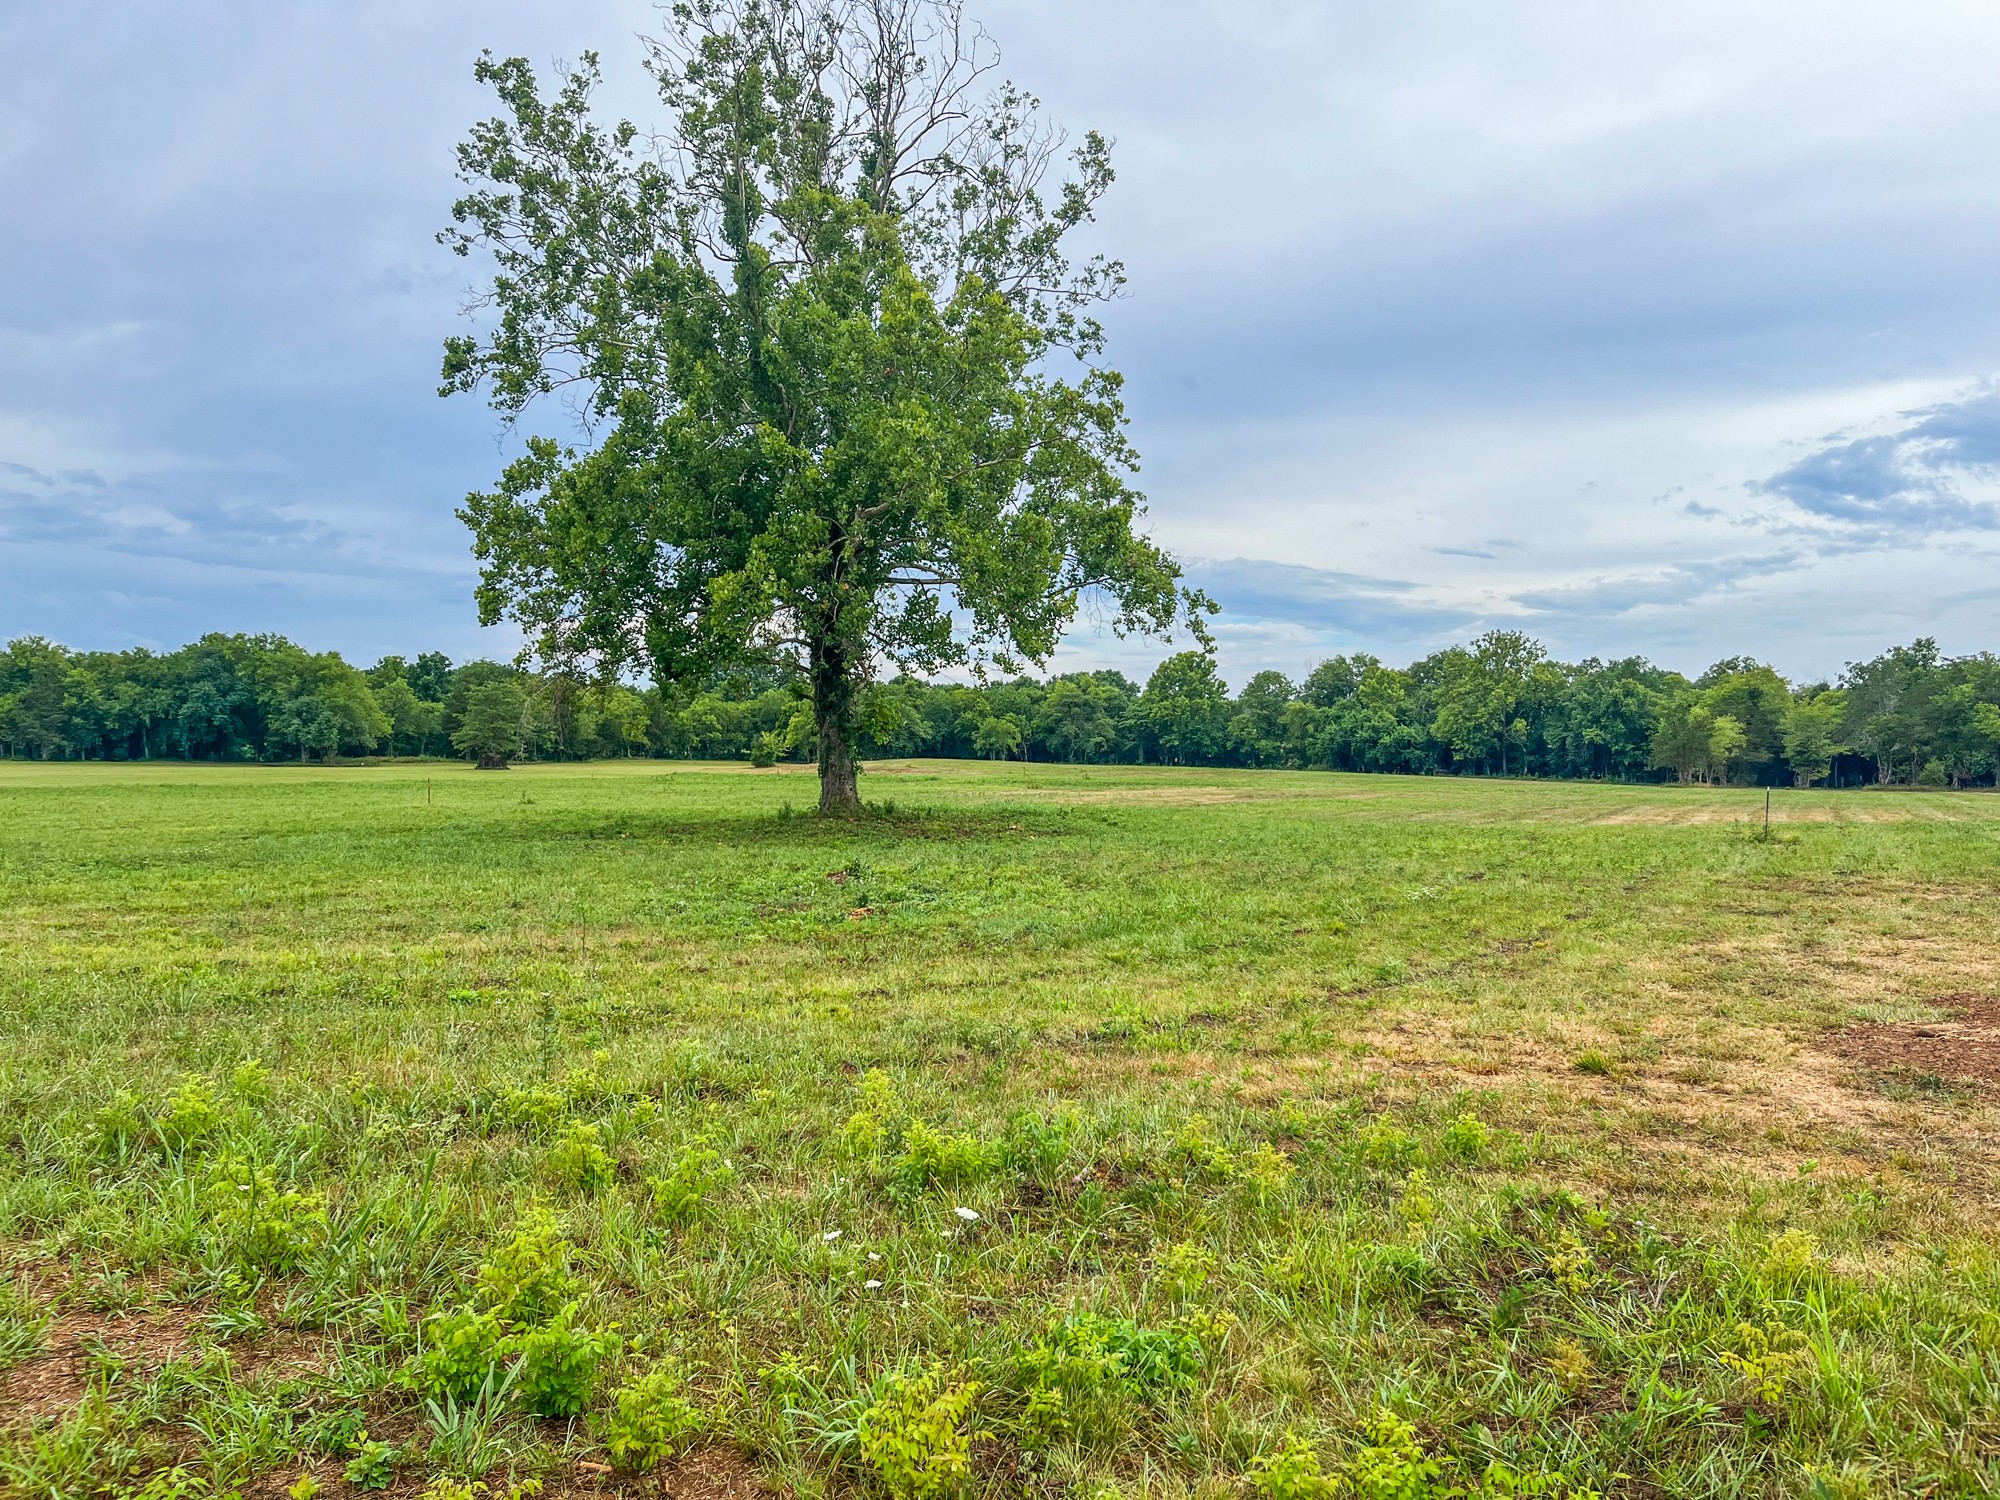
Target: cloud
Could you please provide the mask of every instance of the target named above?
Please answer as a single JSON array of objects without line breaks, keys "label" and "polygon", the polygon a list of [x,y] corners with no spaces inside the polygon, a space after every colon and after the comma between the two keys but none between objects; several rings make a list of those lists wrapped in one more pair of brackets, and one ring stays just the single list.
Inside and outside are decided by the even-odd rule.
[{"label": "cloud", "polygon": [[1444,547],[1433,547],[1428,550],[1437,555],[1461,557],[1484,560],[1497,560],[1497,555],[1494,551],[1468,548]]},{"label": "cloud", "polygon": [[1284,622],[1310,627],[1326,639],[1409,644],[1465,628],[1478,620],[1476,612],[1431,600],[1416,583],[1255,559],[1191,559],[1187,565],[1188,580],[1207,591],[1220,605],[1226,620]]},{"label": "cloud", "polygon": [[1964,529],[2000,530],[2000,500],[1979,497],[1978,491],[2000,489],[2000,392],[1988,390],[1967,398],[1905,413],[1906,425],[1890,433],[1829,443],[1774,476],[1748,486],[1753,492],[1783,498],[1811,516],[1890,538]]},{"label": "cloud", "polygon": [[283,566],[335,571],[346,540],[335,528],[261,499],[225,500],[207,488],[217,480],[184,475],[139,476],[112,487],[94,476],[52,476],[10,463],[8,473],[21,473],[33,488],[0,488],[0,540],[18,543],[85,544],[123,552],[237,566]]},{"label": "cloud", "polygon": [[1788,550],[1747,557],[1718,558],[1593,579],[1583,583],[1520,592],[1512,597],[1522,608],[1541,614],[1610,622],[1649,610],[1672,610],[1797,566],[1807,555],[1799,551]]}]

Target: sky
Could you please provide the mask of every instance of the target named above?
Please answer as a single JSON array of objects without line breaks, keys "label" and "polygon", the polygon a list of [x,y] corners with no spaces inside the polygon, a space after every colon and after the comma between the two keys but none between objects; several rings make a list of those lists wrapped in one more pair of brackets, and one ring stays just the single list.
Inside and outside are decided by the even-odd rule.
[{"label": "sky", "polygon": [[[1016,78],[1068,127],[1111,135],[1120,178],[1091,234],[1128,264],[1130,293],[1108,311],[1111,362],[1125,373],[1150,530],[1217,600],[1220,665],[1231,682],[1360,649],[1399,663],[1493,627],[1527,630],[1561,657],[1644,655],[1685,672],[1742,653],[1811,679],[1923,634],[1952,654],[2000,648],[2000,105],[2000,9],[1983,0],[1491,4],[1486,0],[968,0]],[[477,625],[461,497],[491,483],[514,441],[478,399],[436,397],[440,342],[459,330],[472,269],[433,243],[455,193],[452,147],[492,106],[470,75],[482,47],[547,65],[599,50],[608,112],[657,120],[635,38],[658,27],[651,5],[613,0],[125,0],[102,6],[14,0],[0,14],[0,639],[35,632],[80,648],[171,647],[208,631],[274,631],[364,663],[389,652],[508,656],[516,639]],[[1083,625],[1059,651],[1056,669],[1117,665],[1141,678],[1167,647],[1110,639]],[[567,435],[555,408],[527,426]]]}]

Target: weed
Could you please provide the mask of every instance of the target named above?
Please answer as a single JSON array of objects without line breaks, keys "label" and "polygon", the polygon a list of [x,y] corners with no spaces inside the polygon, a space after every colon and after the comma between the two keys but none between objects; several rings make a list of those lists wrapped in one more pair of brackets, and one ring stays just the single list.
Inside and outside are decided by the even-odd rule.
[{"label": "weed", "polygon": [[571,1417],[581,1414],[589,1403],[600,1365],[618,1351],[620,1343],[615,1331],[577,1327],[577,1304],[562,1309],[545,1323],[518,1335],[519,1366],[517,1396],[525,1410],[542,1417]]},{"label": "weed", "polygon": [[1288,1154],[1269,1142],[1262,1142],[1239,1158],[1236,1165],[1238,1173],[1254,1197],[1261,1201],[1276,1197],[1289,1189],[1296,1170]]},{"label": "weed", "polygon": [[1775,1406],[1783,1399],[1791,1380],[1804,1361],[1806,1342],[1801,1335],[1775,1320],[1768,1320],[1762,1324],[1739,1323],[1735,1330],[1736,1349],[1719,1352],[1717,1362],[1738,1374],[1755,1396],[1765,1404]]},{"label": "weed", "polygon": [[571,1250],[553,1214],[540,1207],[524,1214],[511,1238],[477,1269],[476,1282],[481,1299],[505,1323],[532,1326],[548,1320],[573,1297],[574,1282],[569,1269]]},{"label": "weed", "polygon": [[1138,1393],[1157,1395],[1192,1384],[1204,1357],[1204,1339],[1218,1339],[1222,1329],[1196,1314],[1162,1328],[1149,1328],[1126,1318],[1110,1318],[1089,1312],[1073,1314],[1055,1325],[1047,1336],[1022,1357],[1022,1367],[1037,1384],[1076,1391],[1113,1381]]},{"label": "weed", "polygon": [[138,1095],[129,1088],[120,1087],[92,1116],[92,1131],[96,1153],[103,1157],[120,1158],[142,1142],[155,1137],[155,1128]]},{"label": "weed", "polygon": [[945,1134],[920,1119],[911,1119],[901,1133],[901,1151],[888,1169],[888,1191],[897,1200],[909,1203],[931,1187],[980,1181],[998,1168],[1005,1157],[1001,1148],[968,1134]]},{"label": "weed", "polygon": [[1411,1231],[1421,1233],[1432,1225],[1438,1216],[1438,1207],[1426,1169],[1420,1167],[1412,1170],[1404,1181],[1397,1200],[1397,1214]]},{"label": "weed", "polygon": [[240,1062],[231,1075],[230,1092],[239,1101],[254,1106],[268,1102],[272,1094],[272,1074],[259,1060],[252,1058]]},{"label": "weed", "polygon": [[240,1492],[234,1489],[218,1490],[208,1477],[177,1465],[153,1475],[142,1484],[132,1488],[116,1490],[118,1500],[239,1500]]},{"label": "weed", "polygon": [[616,1180],[617,1160],[602,1146],[603,1128],[598,1122],[571,1122],[548,1155],[547,1164],[550,1174],[558,1184],[575,1192],[595,1194],[609,1187]]},{"label": "weed", "polygon": [[464,1307],[435,1314],[424,1323],[424,1347],[418,1361],[417,1376],[419,1388],[436,1399],[464,1405],[473,1402],[493,1386],[497,1371],[512,1348],[510,1332],[497,1312]]},{"label": "weed", "polygon": [[1174,1297],[1189,1297],[1199,1292],[1208,1282],[1218,1267],[1219,1257],[1211,1248],[1191,1242],[1179,1242],[1166,1247],[1155,1260],[1156,1273],[1162,1286]]},{"label": "weed", "polygon": [[1594,1372],[1592,1362],[1584,1346],[1575,1338],[1565,1337],[1557,1340],[1549,1362],[1551,1372],[1566,1389],[1574,1390],[1582,1386]]},{"label": "weed", "polygon": [[1357,1256],[1362,1283],[1377,1294],[1414,1302],[1419,1301],[1428,1294],[1437,1276],[1437,1268],[1420,1250],[1407,1245],[1386,1243],[1362,1247]]},{"label": "weed", "polygon": [[403,1458],[402,1449],[378,1440],[370,1439],[364,1430],[360,1435],[357,1451],[343,1471],[344,1478],[357,1489],[365,1491],[386,1489],[394,1480],[396,1471]]},{"label": "weed", "polygon": [[1175,1136],[1174,1148],[1186,1166],[1199,1178],[1221,1180],[1233,1177],[1237,1169],[1237,1159],[1234,1153],[1216,1139],[1211,1122],[1206,1116],[1196,1115],[1186,1120]]},{"label": "weed", "polygon": [[1796,1281],[1819,1268],[1822,1258],[1818,1241],[1809,1233],[1794,1227],[1771,1238],[1763,1258],[1762,1269],[1767,1278],[1786,1283]]},{"label": "weed", "polygon": [[567,1114],[568,1100],[564,1094],[550,1087],[540,1085],[523,1088],[511,1088],[504,1091],[494,1100],[492,1113],[499,1122],[532,1135],[545,1135],[551,1133]]},{"label": "weed", "polygon": [[890,1494],[900,1500],[931,1500],[956,1488],[970,1472],[970,1445],[976,1435],[967,1424],[981,1385],[975,1381],[948,1379],[942,1364],[935,1363],[915,1373],[893,1372],[883,1378],[872,1401],[859,1416],[857,1428],[861,1453]]},{"label": "weed", "polygon": [[682,1451],[702,1427],[700,1416],[685,1395],[678,1371],[659,1367],[620,1387],[614,1394],[611,1412],[601,1422],[598,1433],[613,1464],[640,1471],[657,1466]]},{"label": "weed", "polygon": [[1467,1161],[1478,1161],[1484,1157],[1489,1147],[1491,1132],[1488,1126],[1477,1117],[1469,1113],[1459,1113],[1439,1136],[1439,1147],[1446,1156]]},{"label": "weed", "polygon": [[172,1151],[186,1151],[204,1144],[220,1129],[224,1118],[212,1083],[198,1075],[186,1075],[154,1122],[158,1138],[163,1146]]},{"label": "weed", "polygon": [[719,1193],[736,1180],[735,1171],[719,1152],[704,1146],[696,1146],[682,1153],[665,1173],[649,1177],[648,1184],[655,1210],[664,1223],[680,1223],[693,1219]]},{"label": "weed", "polygon": [[1353,1495],[1359,1500],[1423,1500],[1440,1492],[1433,1487],[1444,1472],[1443,1465],[1424,1450],[1411,1423],[1386,1408],[1378,1412],[1363,1430],[1367,1440],[1341,1467],[1339,1493]]},{"label": "weed", "polygon": [[1340,1491],[1334,1480],[1323,1472],[1320,1460],[1310,1443],[1295,1433],[1286,1433],[1275,1452],[1261,1455],[1252,1462],[1246,1474],[1251,1491],[1265,1500],[1330,1500]]},{"label": "weed", "polygon": [[236,1156],[224,1156],[217,1166],[207,1195],[213,1220],[222,1241],[232,1245],[245,1266],[282,1275],[290,1273],[327,1233],[328,1223],[324,1196],[289,1189],[280,1191],[271,1171]]},{"label": "weed", "polygon": [[1367,1166],[1380,1171],[1391,1172],[1405,1170],[1417,1156],[1417,1143],[1414,1138],[1391,1120],[1385,1117],[1374,1120],[1356,1131],[1355,1146],[1361,1161]]},{"label": "weed", "polygon": [[1595,1259],[1574,1228],[1565,1226],[1556,1233],[1553,1244],[1546,1250],[1545,1265],[1548,1274],[1557,1286],[1573,1294],[1585,1292],[1596,1282],[1599,1273]]}]

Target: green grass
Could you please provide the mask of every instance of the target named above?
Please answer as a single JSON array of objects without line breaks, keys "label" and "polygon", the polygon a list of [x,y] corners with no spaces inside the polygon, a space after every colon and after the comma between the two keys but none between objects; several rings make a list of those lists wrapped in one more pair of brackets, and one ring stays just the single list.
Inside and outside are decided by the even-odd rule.
[{"label": "green grass", "polygon": [[807,816],[814,785],[800,772],[625,762],[483,774],[438,765],[341,769],[0,765],[0,1494],[276,1495],[305,1472],[329,1495],[460,1482],[627,1485],[655,1464],[742,1465],[799,1494],[1944,1495],[2000,1489],[2000,1302],[1992,1095],[1866,1075],[1815,1045],[1831,1026],[1934,1016],[1944,996],[2000,990],[2000,797],[1782,792],[1767,840],[1760,793],[1251,772],[919,764],[871,769],[878,816],[848,827]]}]

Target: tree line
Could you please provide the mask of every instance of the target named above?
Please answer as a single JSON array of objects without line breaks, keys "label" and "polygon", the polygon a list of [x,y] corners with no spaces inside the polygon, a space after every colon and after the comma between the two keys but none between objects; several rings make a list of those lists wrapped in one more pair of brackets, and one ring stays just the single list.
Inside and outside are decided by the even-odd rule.
[{"label": "tree line", "polygon": [[[863,688],[855,719],[863,756],[1014,759],[1772,785],[1992,785],[2000,768],[2000,657],[1947,658],[1928,638],[1849,666],[1836,682],[1793,683],[1747,656],[1723,660],[1694,679],[1635,658],[1561,663],[1520,632],[1494,631],[1397,669],[1364,652],[1325,659],[1299,680],[1260,671],[1232,695],[1209,656],[1193,650],[1166,657],[1142,686],[1114,670],[963,685],[900,677]],[[37,759],[278,761],[373,755],[562,760],[637,756],[682,759],[812,760],[817,752],[810,685],[781,667],[737,671],[699,684],[595,683],[485,660],[456,665],[439,652],[387,657],[364,669],[276,636],[211,635],[174,651],[77,652],[34,636],[10,642],[0,656],[0,756]]]}]

